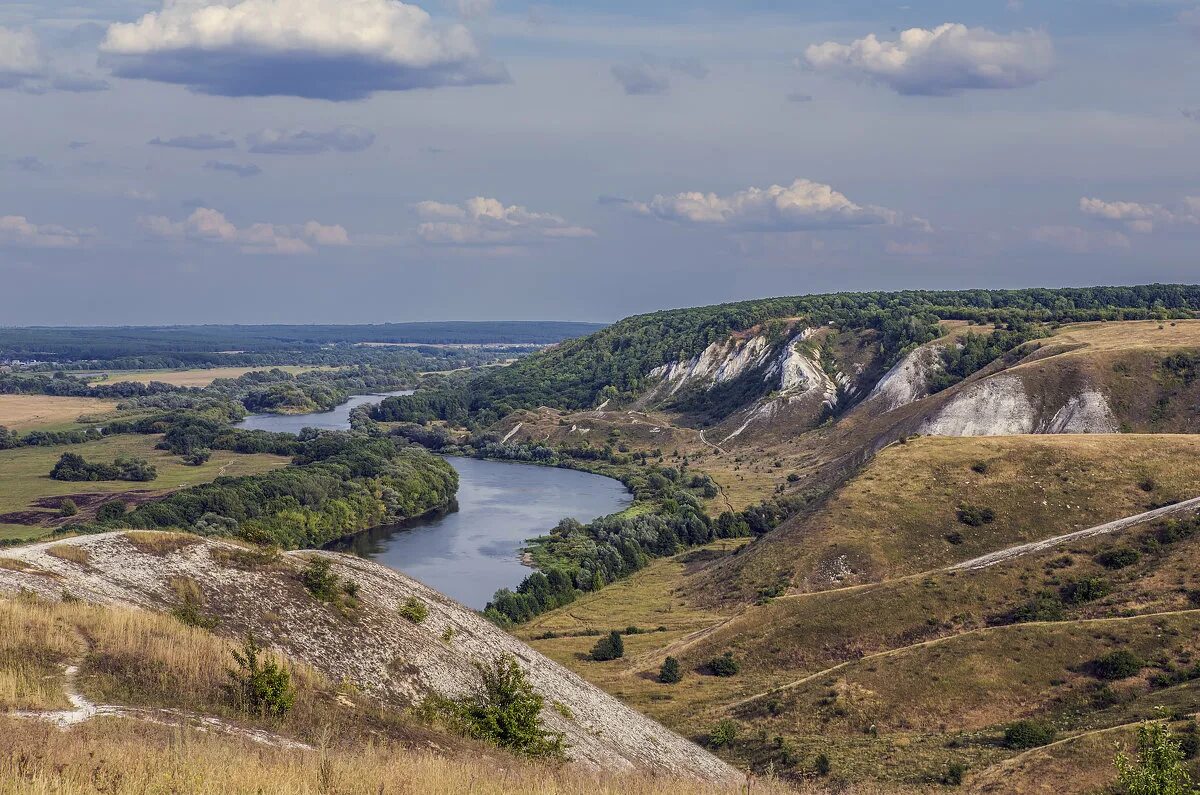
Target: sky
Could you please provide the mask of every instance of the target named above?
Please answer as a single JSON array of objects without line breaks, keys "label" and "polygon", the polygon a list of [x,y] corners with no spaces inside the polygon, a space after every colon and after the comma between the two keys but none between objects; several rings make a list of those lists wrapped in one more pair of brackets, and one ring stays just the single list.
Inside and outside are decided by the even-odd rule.
[{"label": "sky", "polygon": [[608,321],[639,312],[768,296],[832,291],[1195,282],[1200,227],[1200,4],[1194,0],[911,0],[907,4],[819,0],[568,0],[539,3],[479,0],[20,0],[0,7],[0,324],[347,323],[452,319],[566,319]]}]

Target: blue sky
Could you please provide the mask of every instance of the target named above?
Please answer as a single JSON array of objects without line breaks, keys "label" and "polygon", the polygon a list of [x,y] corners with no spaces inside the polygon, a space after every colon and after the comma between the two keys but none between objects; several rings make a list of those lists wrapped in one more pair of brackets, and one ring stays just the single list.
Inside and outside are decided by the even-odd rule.
[{"label": "blue sky", "polygon": [[0,281],[6,288],[4,323],[368,322],[452,318],[566,318],[608,320],[640,311],[761,296],[837,290],[1194,281],[1200,229],[1200,88],[1200,2],[1046,0],[959,2],[561,2],[338,0],[40,0],[0,6],[0,226]]}]

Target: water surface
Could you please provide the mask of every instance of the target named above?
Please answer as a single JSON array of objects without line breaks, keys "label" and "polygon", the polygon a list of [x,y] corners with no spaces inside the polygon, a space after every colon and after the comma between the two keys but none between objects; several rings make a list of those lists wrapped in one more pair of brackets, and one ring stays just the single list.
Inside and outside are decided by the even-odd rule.
[{"label": "water surface", "polygon": [[[528,539],[544,534],[563,518],[570,517],[584,522],[625,509],[633,498],[620,481],[587,473],[519,463],[451,457],[447,459],[459,474],[458,509],[443,515],[375,528],[359,534],[338,548],[357,553],[413,577],[472,608],[482,608],[499,587],[515,588],[531,570],[520,562],[520,551]],[[356,406],[380,402],[384,396],[411,394],[411,390],[383,394],[356,395],[332,411],[299,415],[253,414],[237,425],[241,428],[296,433],[306,427],[330,430],[348,430],[350,411]]]}]

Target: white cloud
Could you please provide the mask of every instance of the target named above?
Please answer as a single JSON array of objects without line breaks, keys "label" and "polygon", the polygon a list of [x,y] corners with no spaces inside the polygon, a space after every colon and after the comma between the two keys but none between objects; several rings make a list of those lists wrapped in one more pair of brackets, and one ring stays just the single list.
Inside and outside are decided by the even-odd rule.
[{"label": "white cloud", "polygon": [[32,94],[43,94],[53,91],[80,93],[103,91],[110,87],[106,80],[79,71],[64,73],[57,72],[46,57],[36,36],[30,30],[14,30],[0,26],[0,89],[17,89]]},{"label": "white cloud", "polygon": [[185,219],[177,222],[162,216],[149,216],[138,219],[143,228],[153,236],[165,239],[189,240],[238,246],[243,251],[249,253],[294,254],[308,254],[314,251],[313,246],[342,246],[351,243],[347,231],[339,225],[324,225],[312,220],[298,228],[267,223],[255,223],[240,229],[222,213],[214,209],[199,207]]},{"label": "white cloud", "polygon": [[486,17],[491,11],[494,4],[493,0],[444,0],[445,5],[464,19],[475,19]]},{"label": "white cloud", "polygon": [[166,138],[156,137],[148,142],[149,145],[205,151],[224,149],[235,149],[238,145],[233,138],[224,134],[199,133]]},{"label": "white cloud", "polygon": [[713,193],[685,192],[672,195],[658,195],[646,202],[629,202],[625,204],[641,215],[678,223],[699,226],[717,226],[734,229],[769,231],[795,231],[881,224],[892,225],[912,225],[922,231],[931,231],[928,222],[918,218],[906,218],[899,212],[882,207],[857,204],[828,185],[797,178],[790,186],[773,185],[765,189],[753,187],[724,196]]},{"label": "white cloud", "polygon": [[362,151],[370,147],[375,141],[375,134],[369,130],[351,125],[344,125],[329,131],[319,132],[303,130],[287,130],[265,129],[247,136],[250,153],[275,154],[315,154],[329,151],[350,152]]},{"label": "white cloud", "polygon": [[1071,225],[1042,225],[1030,231],[1030,239],[1035,242],[1072,253],[1085,253],[1106,249],[1123,249],[1131,247],[1129,238],[1121,232],[1110,230],[1090,230]]},{"label": "white cloud", "polygon": [[1079,208],[1084,214],[1100,220],[1125,226],[1129,231],[1144,234],[1152,233],[1157,226],[1180,225],[1200,225],[1200,197],[1184,197],[1174,209],[1157,203],[1145,203],[1126,201],[1107,201],[1096,198],[1084,197],[1080,199]]},{"label": "white cloud", "polygon": [[392,0],[165,0],[164,8],[135,22],[110,25],[100,51],[118,76],[185,85],[197,92],[228,96],[259,96],[282,95],[339,100],[361,99],[377,91],[507,82],[507,71],[483,57],[469,30],[461,24],[437,25],[421,7]]},{"label": "white cloud", "polygon": [[900,94],[923,95],[951,95],[967,89],[1010,89],[1031,85],[1048,77],[1053,69],[1054,55],[1052,42],[1046,33],[1034,30],[1004,34],[947,22],[931,30],[914,28],[902,31],[897,41],[881,41],[873,34],[845,45],[833,41],[808,46],[803,60],[813,69],[837,75],[871,80],[888,86]]},{"label": "white cloud", "polygon": [[449,204],[432,201],[421,202],[413,207],[420,222],[416,231],[421,240],[429,244],[491,246],[527,243],[550,239],[595,237],[595,232],[588,228],[572,224],[557,214],[533,212],[521,206],[506,205],[494,198],[474,197],[461,204]]},{"label": "white cloud", "polygon": [[14,87],[27,78],[41,76],[46,72],[47,65],[36,37],[28,30],[16,31],[0,26],[0,87]]},{"label": "white cloud", "polygon": [[87,230],[72,230],[61,226],[31,223],[25,216],[0,216],[0,244],[39,248],[71,248],[79,246],[91,232]]}]

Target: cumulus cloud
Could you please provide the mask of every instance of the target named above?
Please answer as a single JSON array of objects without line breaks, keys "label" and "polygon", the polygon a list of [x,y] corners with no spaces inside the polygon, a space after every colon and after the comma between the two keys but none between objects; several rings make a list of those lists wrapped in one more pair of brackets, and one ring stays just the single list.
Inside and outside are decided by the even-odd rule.
[{"label": "cumulus cloud", "polygon": [[588,228],[572,224],[557,214],[533,212],[521,206],[506,205],[494,198],[474,197],[461,204],[450,204],[433,201],[420,202],[413,208],[420,222],[417,229],[418,237],[428,244],[493,246],[528,243],[556,239],[594,237],[596,232]]},{"label": "cumulus cloud", "polygon": [[211,160],[204,163],[204,169],[215,172],[230,173],[243,178],[256,176],[261,174],[261,168],[254,164],[242,164]]},{"label": "cumulus cloud", "polygon": [[146,216],[139,219],[141,225],[151,236],[173,240],[188,240],[218,244],[232,245],[247,253],[282,254],[308,254],[314,251],[314,246],[342,246],[351,243],[347,230],[339,225],[325,225],[315,221],[296,227],[266,223],[255,223],[245,227],[238,227],[222,213],[214,209],[199,206],[183,221],[175,221],[163,216]]},{"label": "cumulus cloud", "polygon": [[874,225],[911,226],[921,231],[931,231],[928,222],[918,218],[907,218],[897,211],[882,207],[857,204],[830,186],[805,179],[797,179],[789,186],[773,185],[764,189],[753,187],[724,196],[713,193],[687,192],[670,195],[658,195],[646,202],[631,201],[626,205],[639,215],[686,225],[720,227],[739,230],[777,231],[797,231]]},{"label": "cumulus cloud", "polygon": [[251,134],[247,139],[250,152],[265,154],[316,154],[330,151],[347,152],[359,152],[368,148],[375,142],[375,134],[369,130],[351,125],[345,125],[329,131],[319,132],[303,130],[294,131],[267,129]]},{"label": "cumulus cloud", "polygon": [[1122,249],[1130,247],[1129,238],[1121,232],[1110,230],[1090,230],[1071,225],[1044,225],[1032,229],[1029,236],[1032,241],[1071,253],[1087,253],[1099,250],[1117,248]]},{"label": "cumulus cloud", "polygon": [[1130,231],[1142,234],[1152,233],[1159,226],[1200,224],[1200,197],[1184,197],[1173,209],[1157,203],[1146,203],[1126,201],[1107,201],[1096,198],[1082,197],[1079,203],[1079,209],[1086,215],[1107,222],[1121,225]]},{"label": "cumulus cloud", "polygon": [[35,224],[23,216],[0,216],[0,244],[37,248],[71,248],[79,246],[91,232],[86,230],[74,230],[55,225]]},{"label": "cumulus cloud", "polygon": [[700,61],[693,59],[676,59],[663,61],[644,54],[640,61],[630,63],[614,65],[610,71],[627,95],[650,95],[665,94],[670,91],[672,74],[683,74],[698,80],[706,77],[709,69]]},{"label": "cumulus cloud", "polygon": [[804,56],[805,63],[815,70],[841,76],[879,82],[904,95],[952,95],[968,89],[1008,89],[1028,86],[1047,78],[1053,69],[1054,55],[1052,41],[1046,33],[1032,30],[1003,34],[955,23],[947,23],[932,29],[913,28],[901,32],[897,41],[882,41],[873,34],[845,45],[833,41],[808,46]]},{"label": "cumulus cloud", "polygon": [[380,91],[508,82],[506,69],[484,58],[470,31],[461,24],[437,25],[421,7],[393,0],[165,0],[162,11],[148,13],[136,22],[111,24],[101,45],[103,61],[117,76],[184,85],[197,92],[225,96],[294,96],[338,101],[361,99]]},{"label": "cumulus cloud", "polygon": [[165,139],[160,137],[156,137],[148,142],[149,145],[203,151],[227,149],[235,149],[238,145],[233,138],[223,134],[218,134],[200,133],[202,134],[183,135]]},{"label": "cumulus cloud", "polygon": [[103,91],[110,87],[107,81],[83,72],[57,73],[44,54],[40,43],[35,35],[27,30],[13,30],[0,26],[0,89],[16,89],[33,94],[42,94],[52,91],[63,91],[77,93]]}]

